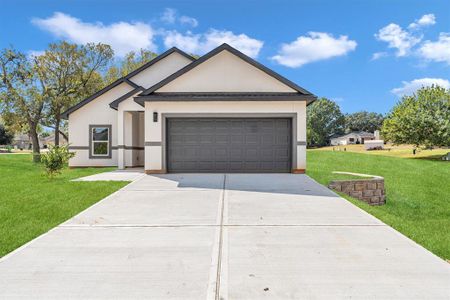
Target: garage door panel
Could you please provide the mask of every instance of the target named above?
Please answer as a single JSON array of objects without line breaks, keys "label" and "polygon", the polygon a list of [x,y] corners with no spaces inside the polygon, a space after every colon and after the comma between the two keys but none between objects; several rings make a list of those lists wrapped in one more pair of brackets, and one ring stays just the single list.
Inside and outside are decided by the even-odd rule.
[{"label": "garage door panel", "polygon": [[289,172],[291,167],[291,120],[274,118],[191,118],[176,118],[167,120],[167,167],[169,172]]}]

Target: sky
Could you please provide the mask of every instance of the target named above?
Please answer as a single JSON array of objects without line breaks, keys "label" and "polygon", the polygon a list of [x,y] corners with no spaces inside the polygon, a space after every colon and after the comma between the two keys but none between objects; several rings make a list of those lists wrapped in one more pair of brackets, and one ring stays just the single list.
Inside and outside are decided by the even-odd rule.
[{"label": "sky", "polygon": [[450,89],[450,0],[429,0],[325,1],[262,1],[213,1],[138,1],[134,0],[120,1],[113,0],[41,1],[0,1],[0,48],[12,46],[28,55],[39,55],[50,43],[65,40],[76,43],[99,42],[111,44],[118,59],[129,51],[145,48],[160,53],[171,47],[175,46],[187,52],[201,55],[226,42],[309,91],[320,97],[326,97],[336,102],[346,114],[362,110],[387,113],[403,95],[412,93],[421,86],[437,84]]}]

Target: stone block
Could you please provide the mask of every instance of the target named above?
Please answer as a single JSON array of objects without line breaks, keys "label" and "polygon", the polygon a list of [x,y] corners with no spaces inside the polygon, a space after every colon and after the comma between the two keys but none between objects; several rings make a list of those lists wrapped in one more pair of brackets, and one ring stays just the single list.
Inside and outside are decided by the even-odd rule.
[{"label": "stone block", "polygon": [[379,189],[378,189],[374,191],[374,195],[377,196],[382,196],[382,191]]},{"label": "stone block", "polygon": [[364,190],[363,192],[363,196],[365,196],[369,197],[374,196],[374,191],[372,190]]},{"label": "stone block", "polygon": [[375,182],[367,182],[367,186],[366,184],[368,190],[373,190],[377,189],[377,183]]},{"label": "stone block", "polygon": [[364,183],[356,183],[354,186],[354,190],[357,191],[363,191],[365,188]]},{"label": "stone block", "polygon": [[356,198],[362,198],[363,194],[362,196],[362,191],[352,191],[351,193],[350,191],[350,196]]}]

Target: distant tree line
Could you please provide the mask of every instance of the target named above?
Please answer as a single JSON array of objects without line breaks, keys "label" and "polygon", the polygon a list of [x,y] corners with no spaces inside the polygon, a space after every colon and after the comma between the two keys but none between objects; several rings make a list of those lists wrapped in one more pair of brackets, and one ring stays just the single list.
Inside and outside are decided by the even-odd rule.
[{"label": "distant tree line", "polygon": [[420,88],[415,94],[403,97],[386,116],[378,113],[362,111],[350,114],[343,114],[336,103],[326,98],[320,98],[307,108],[307,139],[308,146],[324,146],[329,144],[331,137],[355,131],[363,131],[372,132],[380,130],[384,140],[397,144],[410,144],[417,148],[422,147],[430,148],[435,147],[450,147],[450,89],[434,86]]},{"label": "distant tree line", "polygon": [[321,98],[317,100],[307,108],[307,128],[308,146],[324,146],[329,144],[331,137],[337,136],[356,131],[374,132],[376,130],[380,130],[384,119],[383,115],[379,113],[363,111],[347,114],[342,113],[338,104],[326,98]]},{"label": "distant tree line", "polygon": [[141,50],[137,52],[130,52],[121,59],[114,59],[114,53],[110,45],[89,43],[83,46],[62,41],[57,43],[51,43],[42,55],[32,56],[26,54],[13,48],[6,48],[0,51],[0,110],[4,134],[0,132],[4,137],[7,131],[9,137],[14,133],[21,133],[25,132],[31,137],[33,148],[33,156],[35,161],[40,161],[40,151],[38,139],[38,133],[42,126],[53,129],[55,134],[55,146],[60,144],[59,138],[60,134],[67,140],[67,122],[61,118],[61,114],[70,107],[104,87],[154,58],[158,54],[145,50]]}]

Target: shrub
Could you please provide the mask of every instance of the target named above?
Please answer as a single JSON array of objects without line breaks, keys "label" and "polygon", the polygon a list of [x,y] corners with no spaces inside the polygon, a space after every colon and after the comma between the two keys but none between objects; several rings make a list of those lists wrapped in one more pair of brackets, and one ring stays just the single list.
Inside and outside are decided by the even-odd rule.
[{"label": "shrub", "polygon": [[61,173],[61,171],[70,158],[76,154],[69,151],[68,146],[50,146],[49,151],[41,156],[41,162],[44,164],[46,171],[48,177],[52,177],[56,175]]}]

